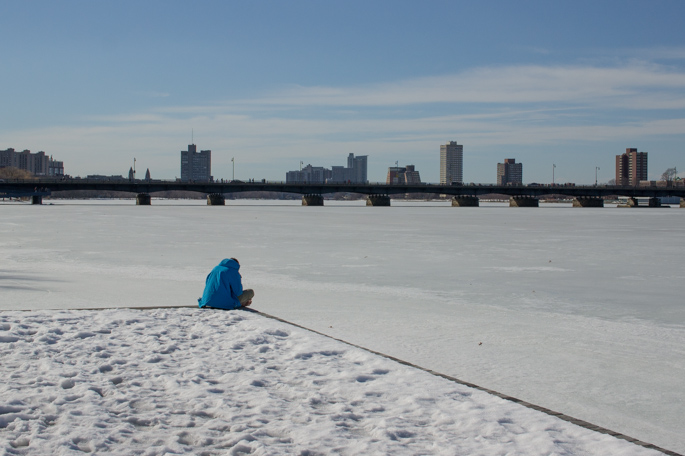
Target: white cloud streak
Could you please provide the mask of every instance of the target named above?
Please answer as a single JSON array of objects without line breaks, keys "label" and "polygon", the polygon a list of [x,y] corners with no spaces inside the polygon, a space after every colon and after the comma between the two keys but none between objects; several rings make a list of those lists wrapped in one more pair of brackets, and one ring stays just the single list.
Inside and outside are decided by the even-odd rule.
[{"label": "white cloud streak", "polygon": [[[685,109],[685,73],[671,71],[659,66],[641,63],[636,63],[630,66],[611,68],[572,66],[547,67],[539,66],[518,66],[476,69],[455,75],[430,77],[359,87],[294,87],[272,96],[250,101],[248,103],[296,106],[349,106],[370,107],[393,106],[439,103],[520,104],[564,102],[573,105],[602,105],[606,107],[631,107],[635,109]],[[646,90],[651,96],[645,96]]]}]

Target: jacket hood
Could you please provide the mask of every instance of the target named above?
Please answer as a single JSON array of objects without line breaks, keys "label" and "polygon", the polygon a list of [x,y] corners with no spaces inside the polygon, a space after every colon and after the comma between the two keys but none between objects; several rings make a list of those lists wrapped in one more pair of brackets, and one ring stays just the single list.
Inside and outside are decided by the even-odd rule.
[{"label": "jacket hood", "polygon": [[234,269],[238,270],[240,268],[240,264],[236,261],[232,259],[223,259],[220,263],[219,265],[225,267]]}]

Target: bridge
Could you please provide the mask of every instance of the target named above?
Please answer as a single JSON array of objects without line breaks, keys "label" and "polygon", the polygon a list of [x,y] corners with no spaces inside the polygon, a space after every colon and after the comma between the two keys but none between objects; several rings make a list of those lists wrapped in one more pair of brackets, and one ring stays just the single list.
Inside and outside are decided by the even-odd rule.
[{"label": "bridge", "polygon": [[546,196],[574,198],[574,207],[603,207],[605,198],[610,196],[625,197],[629,206],[638,206],[638,198],[646,198],[648,207],[660,207],[660,197],[680,197],[680,207],[685,207],[685,186],[665,182],[661,185],[637,186],[611,186],[542,185],[538,184],[520,185],[466,184],[451,185],[429,184],[327,183],[244,182],[239,181],[223,182],[187,182],[160,180],[109,181],[98,179],[43,179],[28,180],[0,180],[0,198],[9,197],[30,196],[33,204],[42,204],[42,196],[49,196],[55,192],[79,190],[110,191],[124,192],[136,194],[137,205],[147,205],[151,204],[151,194],[172,191],[185,191],[206,194],[208,205],[225,205],[225,194],[248,192],[272,192],[301,194],[303,205],[322,206],[324,202],[323,195],[334,193],[353,193],[367,195],[367,206],[390,206],[390,195],[408,194],[445,195],[452,196],[452,206],[479,206],[479,196],[496,194],[510,196],[510,207],[538,207],[539,198]]}]

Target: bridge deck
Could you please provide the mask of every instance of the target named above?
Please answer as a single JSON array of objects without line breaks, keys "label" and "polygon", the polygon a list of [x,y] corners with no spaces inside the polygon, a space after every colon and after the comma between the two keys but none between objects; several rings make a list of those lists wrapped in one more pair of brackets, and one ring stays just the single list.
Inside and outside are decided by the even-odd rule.
[{"label": "bridge deck", "polygon": [[455,196],[477,196],[491,194],[538,197],[550,195],[560,195],[570,197],[589,197],[600,198],[609,196],[632,197],[647,197],[651,198],[673,196],[685,198],[685,186],[657,186],[641,187],[619,186],[591,186],[539,185],[504,186],[489,184],[448,185],[434,184],[398,185],[377,183],[359,184],[332,183],[320,184],[287,183],[279,182],[233,182],[229,183],[215,182],[141,181],[121,181],[111,182],[99,180],[75,179],[66,180],[38,179],[25,181],[19,180],[0,182],[0,195],[20,194],[32,195],[52,192],[82,190],[118,191],[138,194],[174,191],[185,191],[209,194],[226,194],[244,192],[277,192],[307,195],[321,195],[333,193],[355,193],[369,195],[392,195],[409,193],[440,194]]}]

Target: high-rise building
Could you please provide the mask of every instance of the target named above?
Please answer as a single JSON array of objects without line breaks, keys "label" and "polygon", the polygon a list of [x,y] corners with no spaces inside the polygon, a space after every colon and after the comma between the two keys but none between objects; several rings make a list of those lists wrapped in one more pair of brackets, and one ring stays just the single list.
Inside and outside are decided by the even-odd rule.
[{"label": "high-rise building", "polygon": [[24,150],[20,152],[16,152],[12,147],[0,152],[0,167],[15,167],[29,172],[37,176],[58,176],[64,174],[63,166],[63,162],[55,162],[42,151],[35,153],[31,153],[30,150]]},{"label": "high-rise building", "polygon": [[627,148],[624,154],[616,156],[616,185],[627,185],[634,186],[638,185],[640,181],[648,179],[648,152],[639,152],[634,148]]},{"label": "high-rise building", "polygon": [[463,183],[463,145],[458,145],[456,141],[451,141],[447,144],[440,146],[440,184],[449,185],[453,183]]},{"label": "high-rise building", "polygon": [[367,183],[367,168],[368,156],[364,155],[355,157],[353,153],[348,154],[348,167],[351,171],[350,170],[351,175],[349,180],[354,183]]},{"label": "high-rise building", "polygon": [[503,163],[497,163],[497,185],[509,185],[522,184],[522,163],[516,163],[514,159],[505,159]]},{"label": "high-rise building", "polygon": [[389,167],[387,176],[386,180],[386,184],[420,184],[421,182],[419,172],[415,170],[415,165],[407,165],[404,167]]},{"label": "high-rise building", "polygon": [[348,167],[338,166],[332,166],[331,170],[321,167],[313,167],[309,165],[299,171],[288,171],[286,174],[286,183],[320,182],[343,183],[367,183],[367,156],[359,156],[355,157],[354,154],[350,153],[347,162]]},{"label": "high-rise building", "polygon": [[190,181],[203,182],[212,181],[213,179],[211,175],[211,150],[203,150],[198,153],[195,143],[188,146],[188,151],[181,151],[181,181],[186,182]]},{"label": "high-rise building", "polygon": [[325,183],[327,179],[329,179],[331,175],[331,170],[321,167],[315,167],[309,164],[299,171],[289,171],[286,175],[286,183]]},{"label": "high-rise building", "polygon": [[14,149],[9,148],[11,149],[4,150],[0,150],[0,168],[13,166],[14,153]]},{"label": "high-rise building", "polygon": [[51,155],[49,162],[48,175],[54,177],[60,177],[64,176],[64,166],[62,161],[53,160]]}]

